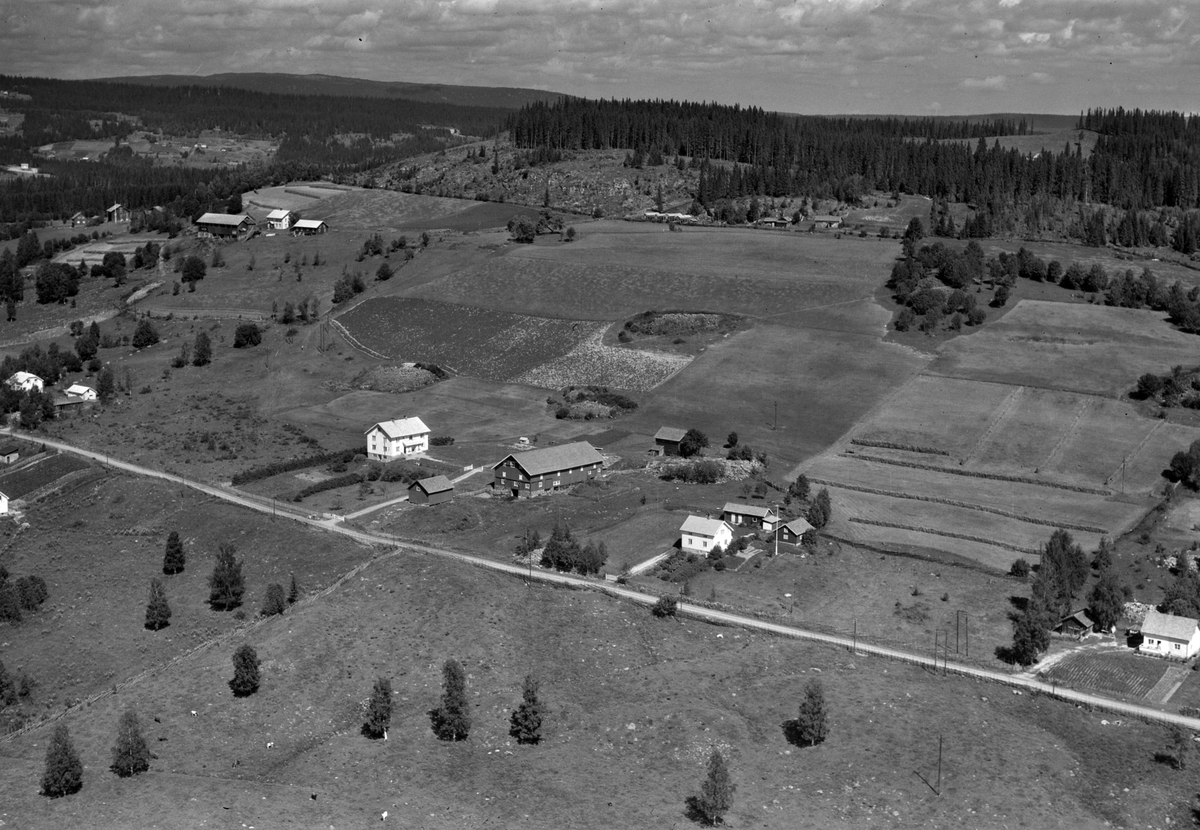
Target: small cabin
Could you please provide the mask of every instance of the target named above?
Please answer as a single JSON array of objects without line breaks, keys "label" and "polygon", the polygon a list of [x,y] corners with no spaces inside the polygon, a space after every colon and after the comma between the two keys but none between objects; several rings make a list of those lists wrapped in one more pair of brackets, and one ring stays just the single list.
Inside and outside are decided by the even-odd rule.
[{"label": "small cabin", "polygon": [[431,505],[451,501],[454,496],[454,486],[445,475],[438,475],[413,482],[407,490],[410,503],[417,504]]}]

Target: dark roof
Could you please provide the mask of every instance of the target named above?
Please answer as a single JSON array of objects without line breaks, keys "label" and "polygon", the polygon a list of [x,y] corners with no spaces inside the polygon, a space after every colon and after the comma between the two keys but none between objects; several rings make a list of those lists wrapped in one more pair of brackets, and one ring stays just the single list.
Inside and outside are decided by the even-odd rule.
[{"label": "dark roof", "polygon": [[443,475],[438,475],[414,482],[408,489],[412,489],[417,486],[428,495],[445,491],[454,491],[454,485]]},{"label": "dark roof", "polygon": [[1087,613],[1086,609],[1081,609],[1063,618],[1060,623],[1060,627],[1073,622],[1086,629],[1090,629],[1094,627],[1095,623]]},{"label": "dark roof", "polygon": [[255,220],[250,216],[246,214],[230,214],[206,213],[196,220],[196,225],[216,225],[233,227],[237,227],[245,223],[255,224]]},{"label": "dark roof", "polygon": [[682,429],[664,426],[660,428],[654,437],[656,441],[662,440],[676,443],[682,440],[686,434],[686,430]]},{"label": "dark roof", "polygon": [[729,502],[724,505],[723,512],[733,514],[753,516],[762,519],[770,517],[773,518],[777,515],[770,507],[745,504],[741,503]]},{"label": "dark roof", "polygon": [[777,530],[777,532],[786,528],[788,531],[797,536],[802,536],[808,531],[813,529],[812,525],[805,519],[801,517],[791,520],[781,525]]},{"label": "dark roof", "polygon": [[532,476],[604,462],[602,456],[587,442],[580,441],[553,447],[526,451],[509,455],[493,466],[494,470],[511,458],[527,475]]},{"label": "dark roof", "polygon": [[20,453],[21,447],[16,444],[7,444],[0,447],[0,456],[6,456],[15,453]]}]

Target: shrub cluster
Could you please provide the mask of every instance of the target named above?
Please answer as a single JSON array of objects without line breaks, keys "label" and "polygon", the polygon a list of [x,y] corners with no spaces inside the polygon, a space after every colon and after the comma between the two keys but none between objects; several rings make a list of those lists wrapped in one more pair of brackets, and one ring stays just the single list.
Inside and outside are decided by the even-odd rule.
[{"label": "shrub cluster", "polygon": [[589,541],[584,547],[573,537],[568,526],[556,524],[547,543],[544,547],[540,564],[544,567],[552,568],[562,572],[575,571],[583,575],[594,574],[599,572],[607,558],[607,552],[603,542],[596,544]]},{"label": "shrub cluster", "polygon": [[659,477],[665,481],[682,481],[687,483],[706,484],[712,484],[718,482],[724,474],[724,465],[722,461],[714,459],[703,459],[691,462],[666,466]]},{"label": "shrub cluster", "polygon": [[15,624],[22,620],[23,612],[34,612],[44,603],[48,596],[48,589],[44,580],[38,576],[25,576],[11,582],[9,571],[0,565],[0,621],[6,621]]},{"label": "shrub cluster", "polygon": [[366,480],[366,476],[361,473],[351,473],[333,477],[310,485],[302,489],[292,496],[292,501],[297,502],[302,501],[305,497],[328,490],[359,484]]},{"label": "shrub cluster", "polygon": [[236,486],[280,474],[328,463],[340,462],[347,463],[353,461],[354,456],[362,451],[360,447],[356,447],[314,455],[299,457],[285,461],[281,461],[250,469],[241,473],[235,474],[232,479],[232,484]]},{"label": "shrub cluster", "polygon": [[430,446],[450,446],[454,444],[455,440],[453,436],[432,436],[430,439]]}]

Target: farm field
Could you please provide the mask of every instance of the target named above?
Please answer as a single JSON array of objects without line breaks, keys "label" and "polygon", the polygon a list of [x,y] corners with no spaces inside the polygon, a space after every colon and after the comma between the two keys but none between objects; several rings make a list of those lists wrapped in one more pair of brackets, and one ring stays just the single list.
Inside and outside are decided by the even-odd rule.
[{"label": "farm field", "polygon": [[[41,729],[1,745],[0,788],[10,795],[0,807],[0,819],[32,827],[68,826],[119,827],[152,823],[168,813],[179,826],[199,824],[228,807],[228,824],[252,826],[359,826],[388,813],[390,821],[437,830],[495,823],[539,828],[685,825],[683,799],[699,785],[706,752],[715,745],[728,752],[737,791],[728,824],[770,828],[883,826],[1085,828],[1183,820],[1189,807],[1176,776],[1164,777],[1152,757],[1163,741],[1163,730],[1130,721],[1119,729],[1101,726],[1102,715],[861,656],[687,621],[655,621],[644,608],[587,593],[535,588],[419,556],[402,555],[376,563],[332,594],[246,632],[263,662],[263,686],[252,698],[233,700],[226,687],[233,641],[197,653],[134,686],[65,719],[84,762],[84,789],[75,796],[50,801],[35,794],[49,730]],[[474,726],[469,741],[441,744],[431,735],[426,712],[438,700],[441,663],[452,656],[466,666]],[[799,687],[820,677],[830,704],[830,739],[813,750],[787,745],[779,724],[793,715]],[[125,781],[107,771],[117,716],[132,704],[157,756],[141,778]],[[517,747],[507,735],[508,719],[527,671],[539,677],[550,712],[541,746]],[[390,740],[369,742],[359,734],[362,701],[376,676],[390,676],[395,692]],[[948,737],[940,799],[913,771],[932,776],[937,764],[936,732]]]},{"label": "farm field", "polygon": [[940,357],[928,368],[928,374],[958,378],[1065,390],[1118,398],[1124,397],[1144,372],[1163,373],[1176,364],[1194,365],[1198,346],[1197,338],[1169,327],[1159,312],[1088,305],[1022,300],[1004,319],[968,337],[955,338],[942,347]]},{"label": "farm field", "polygon": [[[292,573],[305,592],[314,592],[371,554],[365,547],[288,522],[273,522],[249,511],[153,480],[117,475],[80,487],[69,496],[31,506],[23,515],[30,528],[18,533],[5,526],[3,564],[15,576],[38,575],[46,580],[50,594],[44,606],[15,628],[6,628],[3,659],[10,672],[19,666],[35,678],[39,684],[28,712],[51,712],[68,703],[102,691],[243,624],[232,612],[216,612],[207,607],[208,585],[218,542],[232,541],[237,546],[247,584],[242,611],[252,621],[258,613],[270,582],[288,586]],[[144,613],[152,577],[164,580],[172,613],[171,625],[157,633],[144,629]],[[164,546],[170,531],[179,531],[187,559],[185,572],[169,577],[162,573]]]},{"label": "farm field", "polygon": [[1127,649],[1113,650],[1097,650],[1085,648],[1062,659],[1045,672],[1046,679],[1074,689],[1097,691],[1106,695],[1126,700],[1158,702],[1149,695],[1169,669],[1178,666],[1164,660],[1140,656]]},{"label": "farm field", "polygon": [[410,293],[415,296],[525,314],[613,321],[647,310],[716,311],[764,317],[871,297],[898,252],[894,242],[832,238],[764,231],[688,228],[677,234],[662,233],[660,227],[635,223],[592,223],[572,243],[546,242],[510,248],[504,253],[415,286]]},{"label": "farm field", "polygon": [[0,490],[11,499],[19,499],[72,473],[86,469],[91,465],[86,461],[74,456],[56,453],[43,453],[27,462],[23,460],[18,463],[19,469],[0,472]]}]

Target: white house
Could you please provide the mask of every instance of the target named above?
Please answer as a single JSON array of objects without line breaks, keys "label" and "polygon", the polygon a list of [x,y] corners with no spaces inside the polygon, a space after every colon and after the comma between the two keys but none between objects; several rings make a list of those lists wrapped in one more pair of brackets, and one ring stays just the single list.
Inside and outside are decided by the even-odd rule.
[{"label": "white house", "polygon": [[732,540],[732,528],[725,522],[719,519],[712,519],[696,516],[690,514],[680,528],[681,536],[681,547],[685,551],[708,554],[716,547],[727,548]]},{"label": "white house", "polygon": [[18,391],[31,391],[35,390],[41,392],[44,388],[44,380],[38,376],[28,372],[22,371],[16,371],[5,383],[12,389]]},{"label": "white house", "polygon": [[1138,650],[1143,653],[1183,660],[1189,659],[1200,652],[1200,623],[1193,618],[1163,614],[1151,609],[1147,614],[1141,628],[1143,640]]},{"label": "white house", "polygon": [[286,230],[291,229],[295,216],[291,211],[284,209],[277,209],[271,211],[266,218],[266,222],[271,229],[280,230]]},{"label": "white house", "polygon": [[86,402],[95,401],[99,398],[97,391],[91,387],[81,384],[76,383],[68,387],[65,391],[66,395],[79,398]]},{"label": "white house", "polygon": [[397,458],[427,452],[429,445],[430,430],[417,416],[377,423],[366,431],[367,449],[368,458],[374,460],[389,461]]}]

